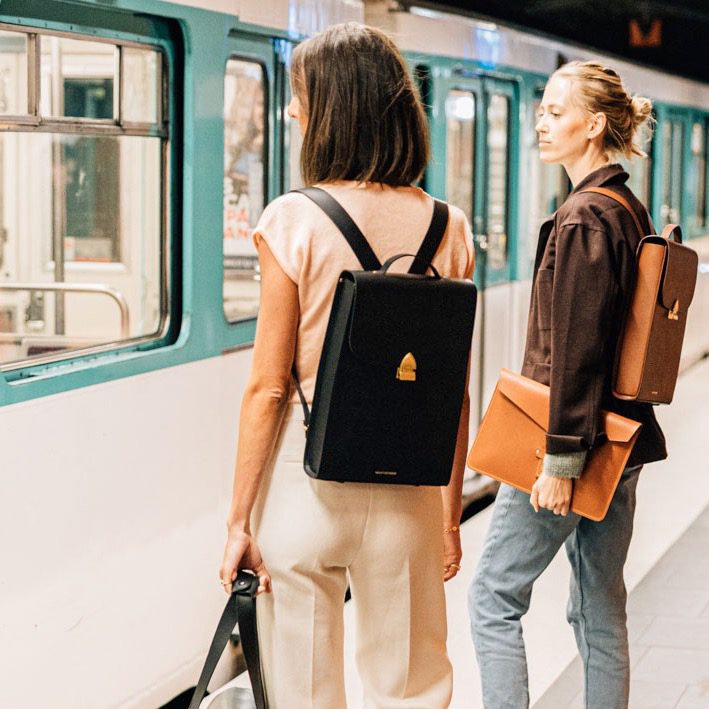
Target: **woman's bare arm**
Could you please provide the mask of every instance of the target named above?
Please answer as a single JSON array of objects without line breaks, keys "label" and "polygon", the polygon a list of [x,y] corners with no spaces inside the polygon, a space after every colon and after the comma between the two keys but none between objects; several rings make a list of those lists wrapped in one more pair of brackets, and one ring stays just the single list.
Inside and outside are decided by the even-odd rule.
[{"label": "woman's bare arm", "polygon": [[[469,362],[464,396],[458,430],[451,478],[449,484],[442,489],[443,515],[444,530],[459,527],[462,513],[462,492],[469,435],[470,398],[468,389],[470,366]],[[462,557],[462,550],[460,539],[459,530],[444,532],[444,580],[446,581],[455,576],[459,568]]]},{"label": "woman's bare arm", "polygon": [[224,582],[234,580],[238,568],[251,568],[261,577],[261,585],[268,591],[271,583],[257,547],[251,537],[250,516],[265,469],[269,462],[289,398],[291,369],[294,356],[299,310],[297,286],[283,271],[265,241],[261,239],[259,246],[259,258],[261,273],[261,297],[255,341],[252,367],[242,402],[233,489],[232,503],[227,523],[229,533],[220,575]]}]

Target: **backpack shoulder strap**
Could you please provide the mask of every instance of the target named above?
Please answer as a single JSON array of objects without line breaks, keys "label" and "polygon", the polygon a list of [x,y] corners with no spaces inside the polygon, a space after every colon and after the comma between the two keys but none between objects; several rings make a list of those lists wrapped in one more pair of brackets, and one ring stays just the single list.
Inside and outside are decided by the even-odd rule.
[{"label": "backpack shoulder strap", "polygon": [[444,202],[434,199],[434,206],[432,218],[430,225],[414,261],[409,270],[409,274],[416,274],[423,275],[434,257],[439,247],[447,227],[449,216],[448,205]]},{"label": "backpack shoulder strap", "polygon": [[343,235],[360,262],[364,270],[377,270],[382,266],[368,243],[362,232],[342,206],[328,193],[324,189],[313,187],[307,187],[292,191],[302,194],[309,198],[323,210]]},{"label": "backpack shoulder strap", "polygon": [[[298,192],[309,198],[328,216],[345,238],[358,259],[364,270],[372,271],[381,268],[381,264],[361,231],[343,207],[331,195],[321,188],[309,187],[293,190],[293,192]],[[294,362],[292,368],[292,375],[304,414],[303,422],[307,433],[310,420],[310,410],[301,387]]]},{"label": "backpack shoulder strap", "polygon": [[636,213],[625,198],[611,189],[600,187],[590,187],[583,190],[578,194],[585,192],[591,192],[607,196],[619,203],[629,212],[632,217],[641,239],[645,236],[645,234],[638,217]]}]

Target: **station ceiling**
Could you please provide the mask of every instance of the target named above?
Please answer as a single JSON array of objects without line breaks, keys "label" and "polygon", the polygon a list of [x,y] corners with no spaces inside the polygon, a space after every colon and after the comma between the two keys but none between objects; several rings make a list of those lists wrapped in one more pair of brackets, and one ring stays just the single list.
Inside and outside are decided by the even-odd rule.
[{"label": "station ceiling", "polygon": [[457,12],[504,22],[595,48],[605,53],[616,55],[659,67],[670,72],[709,82],[709,0],[447,0],[443,2],[404,0],[403,5],[417,5],[448,12]]}]

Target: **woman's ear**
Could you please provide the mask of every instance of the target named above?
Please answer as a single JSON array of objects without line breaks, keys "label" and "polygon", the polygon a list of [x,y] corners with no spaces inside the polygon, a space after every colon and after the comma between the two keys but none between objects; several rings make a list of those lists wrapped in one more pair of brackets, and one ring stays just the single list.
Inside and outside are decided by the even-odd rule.
[{"label": "woman's ear", "polygon": [[588,122],[588,138],[593,139],[601,135],[605,130],[607,122],[606,115],[602,111],[591,116]]}]

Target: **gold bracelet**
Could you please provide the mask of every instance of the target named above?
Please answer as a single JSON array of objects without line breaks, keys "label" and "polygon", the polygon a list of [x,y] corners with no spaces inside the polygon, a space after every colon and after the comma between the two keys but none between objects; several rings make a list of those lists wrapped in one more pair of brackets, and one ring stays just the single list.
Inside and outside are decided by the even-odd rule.
[{"label": "gold bracelet", "polygon": [[446,528],[445,527],[443,531],[445,533],[443,534],[456,532],[460,531],[460,526],[456,525],[451,527]]}]

